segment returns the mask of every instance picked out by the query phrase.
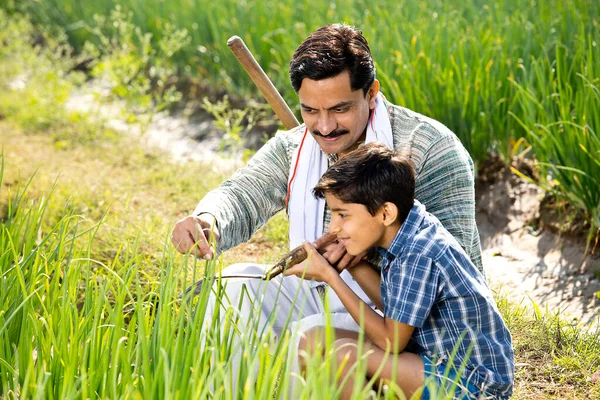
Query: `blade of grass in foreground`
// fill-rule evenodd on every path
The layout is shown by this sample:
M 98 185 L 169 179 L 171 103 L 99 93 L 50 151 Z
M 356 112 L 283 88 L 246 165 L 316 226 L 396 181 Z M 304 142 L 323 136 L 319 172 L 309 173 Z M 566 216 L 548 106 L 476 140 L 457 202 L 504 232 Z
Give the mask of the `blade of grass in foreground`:
M 225 295 L 224 282 L 206 280 L 201 294 L 193 301 L 179 301 L 178 297 L 190 277 L 195 280 L 204 270 L 212 276 L 217 268 L 216 262 L 199 262 L 194 258 L 184 258 L 184 265 L 177 265 L 172 251 L 166 251 L 160 266 L 159 284 L 149 287 L 140 283 L 141 271 L 137 268 L 143 255 L 139 250 L 137 238 L 123 242 L 112 263 L 101 263 L 89 258 L 99 224 L 86 227 L 86 221 L 66 211 L 55 227 L 42 229 L 43 216 L 48 198 L 38 203 L 28 201 L 25 193 L 20 191 L 11 197 L 11 214 L 3 222 L 0 238 L 2 247 L 1 268 L 2 310 L 0 314 L 0 385 L 2 395 L 9 398 L 30 397 L 57 399 L 100 397 L 105 398 L 255 398 L 286 397 L 289 387 L 286 365 L 289 335 L 283 335 L 276 343 L 270 330 L 258 329 L 258 321 L 253 314 L 241 315 L 228 308 L 218 307 L 210 319 L 207 312 L 211 292 L 219 303 Z M 338 390 L 336 383 L 316 369 L 308 372 L 306 380 L 316 385 L 303 389 L 312 393 L 330 393 L 332 399 Z M 238 355 L 239 369 L 232 370 Z M 232 390 L 237 380 L 237 391 Z

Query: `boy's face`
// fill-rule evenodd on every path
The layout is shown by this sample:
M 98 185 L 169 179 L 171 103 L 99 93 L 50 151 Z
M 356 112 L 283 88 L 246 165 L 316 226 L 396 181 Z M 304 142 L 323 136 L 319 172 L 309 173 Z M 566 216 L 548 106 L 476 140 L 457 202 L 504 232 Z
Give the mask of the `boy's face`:
M 329 227 L 329 232 L 336 234 L 340 242 L 343 243 L 348 254 L 353 255 L 357 255 L 365 251 L 374 246 L 379 246 L 384 247 L 383 242 L 386 229 L 379 211 L 374 216 L 370 214 L 365 205 L 354 203 L 345 203 L 331 194 L 325 193 L 326 202 L 332 213 L 331 221 Z

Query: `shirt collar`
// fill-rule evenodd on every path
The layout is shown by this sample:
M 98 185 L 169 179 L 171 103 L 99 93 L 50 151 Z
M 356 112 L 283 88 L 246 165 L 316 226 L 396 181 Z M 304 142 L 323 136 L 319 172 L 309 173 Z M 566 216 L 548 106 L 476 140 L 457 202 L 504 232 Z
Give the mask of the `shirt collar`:
M 421 224 L 425 216 L 425 206 L 421 204 L 418 200 L 415 200 L 413 205 L 406 219 L 403 223 L 388 249 L 382 249 L 382 256 L 388 253 L 395 257 L 399 256 L 403 251 L 410 239 L 414 237 L 418 231 Z

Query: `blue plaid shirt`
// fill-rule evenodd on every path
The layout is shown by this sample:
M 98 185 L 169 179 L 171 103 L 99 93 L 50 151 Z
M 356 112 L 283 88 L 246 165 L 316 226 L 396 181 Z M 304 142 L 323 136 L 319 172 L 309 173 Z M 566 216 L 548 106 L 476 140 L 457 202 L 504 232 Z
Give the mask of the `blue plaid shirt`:
M 481 274 L 455 239 L 423 205 L 416 202 L 388 249 L 379 249 L 383 259 L 381 275 L 381 292 L 385 317 L 416 327 L 405 351 L 426 355 L 435 359 L 451 362 L 454 369 L 460 371 L 464 368 L 463 376 L 487 393 L 504 399 L 512 394 L 514 375 L 514 363 L 511 336 L 497 308 L 491 292 Z

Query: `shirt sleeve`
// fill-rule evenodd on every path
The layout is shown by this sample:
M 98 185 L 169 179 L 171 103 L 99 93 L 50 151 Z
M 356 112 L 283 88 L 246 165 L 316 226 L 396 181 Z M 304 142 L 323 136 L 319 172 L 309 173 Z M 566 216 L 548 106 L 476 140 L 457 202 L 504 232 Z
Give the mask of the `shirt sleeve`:
M 220 237 L 218 245 L 219 253 L 250 239 L 255 232 L 271 218 L 274 214 L 284 208 L 287 191 L 287 182 L 290 165 L 290 146 L 293 146 L 292 131 L 287 132 L 280 132 L 272 138 L 256 153 L 245 167 L 238 170 L 218 188 L 209 192 L 199 203 L 195 210 L 196 215 L 205 212 L 211 213 L 216 217 L 219 229 Z
M 418 254 L 410 254 L 406 256 L 401 256 L 391 263 L 387 276 L 383 283 L 385 292 L 384 301 L 384 315 L 394 320 L 420 329 L 430 314 L 437 297 L 438 287 L 440 276 L 438 269 L 431 258 Z
M 474 169 L 472 159 L 457 138 L 449 133 L 439 135 L 439 139 L 432 142 L 431 146 L 424 152 L 425 156 L 417 172 L 415 194 L 416 198 L 426 206 L 427 211 L 435 215 L 446 229 L 453 235 L 469 256 L 478 269 L 482 272 L 481 248 L 479 234 L 476 224 L 475 211 Z M 420 129 L 434 129 L 430 124 L 423 124 Z

